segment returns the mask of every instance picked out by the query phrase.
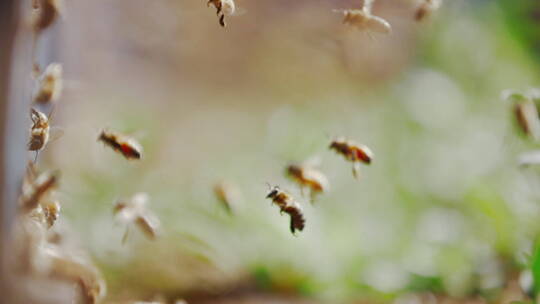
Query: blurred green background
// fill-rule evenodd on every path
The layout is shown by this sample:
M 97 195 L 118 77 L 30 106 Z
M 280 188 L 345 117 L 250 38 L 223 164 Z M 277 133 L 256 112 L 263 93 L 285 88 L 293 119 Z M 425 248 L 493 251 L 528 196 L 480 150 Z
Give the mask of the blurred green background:
M 529 267 L 534 241 L 540 228 L 540 195 L 538 170 L 518 168 L 516 156 L 537 146 L 515 132 L 509 103 L 500 99 L 502 89 L 524 90 L 539 85 L 540 51 L 540 2 L 533 0 L 449 0 L 427 21 L 418 24 L 412 18 L 417 1 L 376 0 L 373 12 L 391 22 L 393 34 L 371 36 L 341 25 L 341 17 L 331 9 L 359 7 L 361 1 L 255 1 L 239 0 L 235 3 L 246 13 L 228 18 L 228 28 L 220 28 L 214 11 L 203 1 L 160 0 L 68 1 L 58 49 L 65 66 L 66 89 L 55 116 L 55 124 L 63 128 L 66 134 L 43 153 L 46 167 L 62 169 L 61 197 L 64 209 L 57 230 L 69 224 L 101 267 L 108 283 L 109 299 L 146 298 L 159 294 L 172 297 L 208 294 L 217 296 L 243 292 L 286 294 L 323 303 L 387 302 L 402 299 L 404 294 L 428 291 L 457 298 L 470 298 L 479 294 L 490 300 L 501 299 L 508 282 L 515 280 L 518 272 Z M 150 193 L 150 208 L 162 219 L 163 237 L 153 242 L 135 232 L 124 246 L 120 243 L 125 228 L 113 222 L 112 205 L 116 199 L 142 191 Z M 312 205 L 283 174 L 287 163 L 319 157 L 332 188 Z M 376 153 L 372 166 L 362 168 L 360 181 L 352 179 L 350 164 L 327 149 L 331 137 L 341 135 L 368 145 Z M 282 186 L 302 203 L 307 221 L 305 230 L 294 237 L 289 231 L 288 218 L 266 199 L 266 182 Z M 130 134 L 140 140 L 146 152 L 141 162 L 128 162 L 96 141 L 99 130 L 106 127 Z M 243 196 L 231 217 L 220 206 L 211 189 L 222 178 L 237 184 Z

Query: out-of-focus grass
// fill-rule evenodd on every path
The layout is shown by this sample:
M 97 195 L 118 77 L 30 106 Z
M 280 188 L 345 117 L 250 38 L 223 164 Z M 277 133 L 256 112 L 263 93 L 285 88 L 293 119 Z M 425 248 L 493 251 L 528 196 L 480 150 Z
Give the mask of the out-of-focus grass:
M 393 36 L 370 39 L 361 33 L 343 33 L 325 4 L 311 6 L 306 1 L 286 11 L 268 4 L 249 7 L 247 16 L 231 18 L 229 31 L 221 31 L 203 8 L 165 2 L 145 9 L 132 7 L 124 0 L 109 10 L 123 22 L 135 15 L 133 28 L 117 27 L 119 34 L 86 52 L 95 66 L 117 63 L 122 72 L 100 71 L 85 63 L 71 62 L 73 74 L 80 75 L 82 86 L 67 93 L 57 120 L 66 129 L 64 138 L 50 146 L 49 162 L 62 169 L 63 221 L 69 221 L 104 270 L 113 298 L 145 296 L 162 293 L 173 295 L 195 291 L 223 294 L 237 286 L 256 284 L 260 289 L 285 293 L 295 292 L 333 303 L 361 298 L 386 301 L 403 292 L 431 290 L 462 297 L 484 288 L 501 287 L 506 263 L 520 262 L 517 255 L 528 247 L 539 230 L 538 177 L 534 169 L 518 169 L 515 155 L 534 146 L 517 136 L 510 121 L 510 105 L 499 99 L 500 91 L 507 88 L 526 88 L 538 84 L 537 66 L 503 23 L 504 7 L 492 2 L 449 1 L 438 14 L 425 24 L 413 24 L 407 17 L 406 5 L 381 0 L 379 8 L 395 26 Z M 124 227 L 114 226 L 111 213 L 113 200 L 144 190 L 151 195 L 150 207 L 161 217 L 164 230 L 162 238 L 152 243 L 136 233 L 124 247 L 120 243 Z M 284 167 L 289 161 L 300 161 L 313 156 L 319 157 L 333 187 L 311 207 L 295 186 L 282 176 Z M 326 149 L 331 135 L 346 135 L 370 146 L 376 154 L 373 165 L 362 169 L 360 182 L 352 178 L 350 165 Z M 280 185 L 304 203 L 307 229 L 295 237 L 288 230 L 288 220 L 265 198 L 267 182 Z M 128 162 L 94 141 L 101 126 L 134 133 L 146 148 L 142 162 Z M 213 197 L 212 185 L 224 178 L 239 184 L 243 195 L 237 214 L 228 216 Z M 72 50 L 85 43 L 66 33 Z M 162 19 L 143 19 L 141 11 L 162 15 Z M 169 39 L 139 36 L 153 30 Z M 113 13 L 126 7 L 126 18 Z

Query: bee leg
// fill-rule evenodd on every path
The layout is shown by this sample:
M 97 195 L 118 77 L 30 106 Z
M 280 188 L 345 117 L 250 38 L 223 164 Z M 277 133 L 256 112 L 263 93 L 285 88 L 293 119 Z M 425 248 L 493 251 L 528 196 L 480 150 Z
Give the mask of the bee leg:
M 35 153 L 34 163 L 36 163 L 38 158 L 39 150 L 36 150 Z
M 224 16 L 225 18 L 224 14 L 222 14 L 219 20 L 220 25 L 223 27 L 227 26 L 226 25 L 226 24 L 224 20 Z
M 359 164 L 355 162 L 354 164 L 353 162 L 352 172 L 355 179 L 359 179 L 360 175 L 359 174 L 360 167 L 359 169 Z

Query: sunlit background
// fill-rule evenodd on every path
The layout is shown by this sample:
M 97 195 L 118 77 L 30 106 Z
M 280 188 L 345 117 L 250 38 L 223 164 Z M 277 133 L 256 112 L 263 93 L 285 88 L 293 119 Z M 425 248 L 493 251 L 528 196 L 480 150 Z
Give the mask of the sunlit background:
M 426 292 L 458 298 L 502 299 L 507 285 L 529 266 L 528 257 L 540 228 L 539 177 L 537 170 L 517 167 L 517 155 L 536 147 L 517 132 L 511 118 L 510 103 L 499 98 L 502 90 L 510 88 L 524 90 L 539 85 L 540 7 L 538 1 L 481 1 L 449 0 L 423 23 L 414 22 L 415 0 L 376 0 L 373 13 L 387 19 L 394 29 L 390 35 L 368 34 L 345 26 L 333 9 L 360 8 L 361 1 L 305 0 L 235 1 L 242 14 L 227 18 L 227 28 L 220 28 L 214 7 L 206 8 L 206 1 L 156 0 L 66 1 L 65 15 L 57 27 L 56 59 L 64 63 L 65 90 L 52 122 L 64 130 L 64 135 L 42 152 L 42 167 L 62 169 L 60 197 L 64 209 L 56 229 L 72 229 L 103 271 L 108 287 L 108 300 L 186 297 L 192 303 L 213 303 L 237 297 L 229 303 L 256 303 L 257 295 L 278 295 L 283 303 L 357 303 L 361 301 L 419 303 L 412 295 Z M 124 245 L 121 241 L 125 227 L 115 222 L 111 211 L 114 201 L 144 191 L 150 195 L 149 207 L 162 221 L 161 237 L 152 242 L 134 229 Z M 284 174 L 287 163 L 318 159 L 332 186 L 312 204 Z M 345 136 L 369 146 L 376 155 L 371 166 L 362 166 L 360 180 L 353 179 L 350 164 L 327 147 L 334 136 Z M 305 211 L 306 228 L 295 236 L 289 232 L 289 219 L 266 199 L 267 182 L 285 189 L 300 202 Z M 129 162 L 96 140 L 102 128 L 118 130 L 139 139 L 144 148 L 143 160 Z M 241 192 L 232 216 L 223 209 L 211 189 L 220 179 L 236 184 Z

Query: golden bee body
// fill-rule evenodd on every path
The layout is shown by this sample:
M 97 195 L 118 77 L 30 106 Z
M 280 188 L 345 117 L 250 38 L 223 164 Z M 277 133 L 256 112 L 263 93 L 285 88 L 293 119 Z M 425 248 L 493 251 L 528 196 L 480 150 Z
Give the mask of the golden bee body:
M 142 159 L 142 147 L 135 139 L 119 133 L 108 130 L 102 130 L 98 138 L 98 140 L 102 142 L 111 148 L 118 153 L 122 154 L 125 158 L 129 160 L 134 159 Z
M 30 139 L 28 145 L 28 150 L 33 151 L 38 151 L 44 148 L 49 140 L 49 133 L 50 129 L 49 122 L 49 118 L 43 113 L 36 110 L 32 108 L 31 111 L 31 119 L 33 124 L 30 130 Z
M 302 210 L 299 204 L 288 194 L 280 189 L 279 187 L 275 186 L 270 191 L 266 197 L 272 200 L 273 203 L 277 205 L 280 209 L 280 213 L 286 212 L 290 217 L 290 227 L 291 233 L 295 234 L 296 230 L 302 231 L 305 226 L 305 221 Z
M 41 31 L 49 27 L 53 24 L 60 14 L 62 8 L 62 4 L 61 0 L 34 0 L 33 2 L 34 12 L 33 10 L 32 22 L 34 29 L 37 32 Z
M 364 8 L 365 9 L 358 9 L 336 10 L 333 11 L 337 12 L 341 12 L 343 15 L 343 23 L 347 25 L 351 26 L 363 31 L 370 31 L 379 33 L 384 34 L 389 34 L 392 32 L 392 28 L 389 22 L 382 18 L 378 16 L 373 15 L 368 9 Z
M 358 178 L 359 164 L 363 163 L 367 165 L 371 164 L 373 157 L 373 152 L 368 147 L 343 138 L 339 138 L 332 141 L 329 147 L 329 149 L 336 151 L 339 154 L 344 155 L 345 159 L 353 163 L 353 174 L 355 178 Z
M 50 63 L 47 67 L 43 73 L 38 80 L 38 84 L 36 92 L 34 95 L 34 102 L 44 104 L 57 101 L 60 97 L 63 85 L 62 78 L 63 70 L 61 65 L 56 63 Z
M 329 182 L 327 178 L 323 173 L 316 169 L 305 165 L 296 164 L 292 164 L 287 167 L 286 172 L 288 176 L 300 185 L 301 189 L 306 188 L 310 190 L 311 201 L 314 200 L 316 195 L 323 192 L 328 191 L 329 187 Z

